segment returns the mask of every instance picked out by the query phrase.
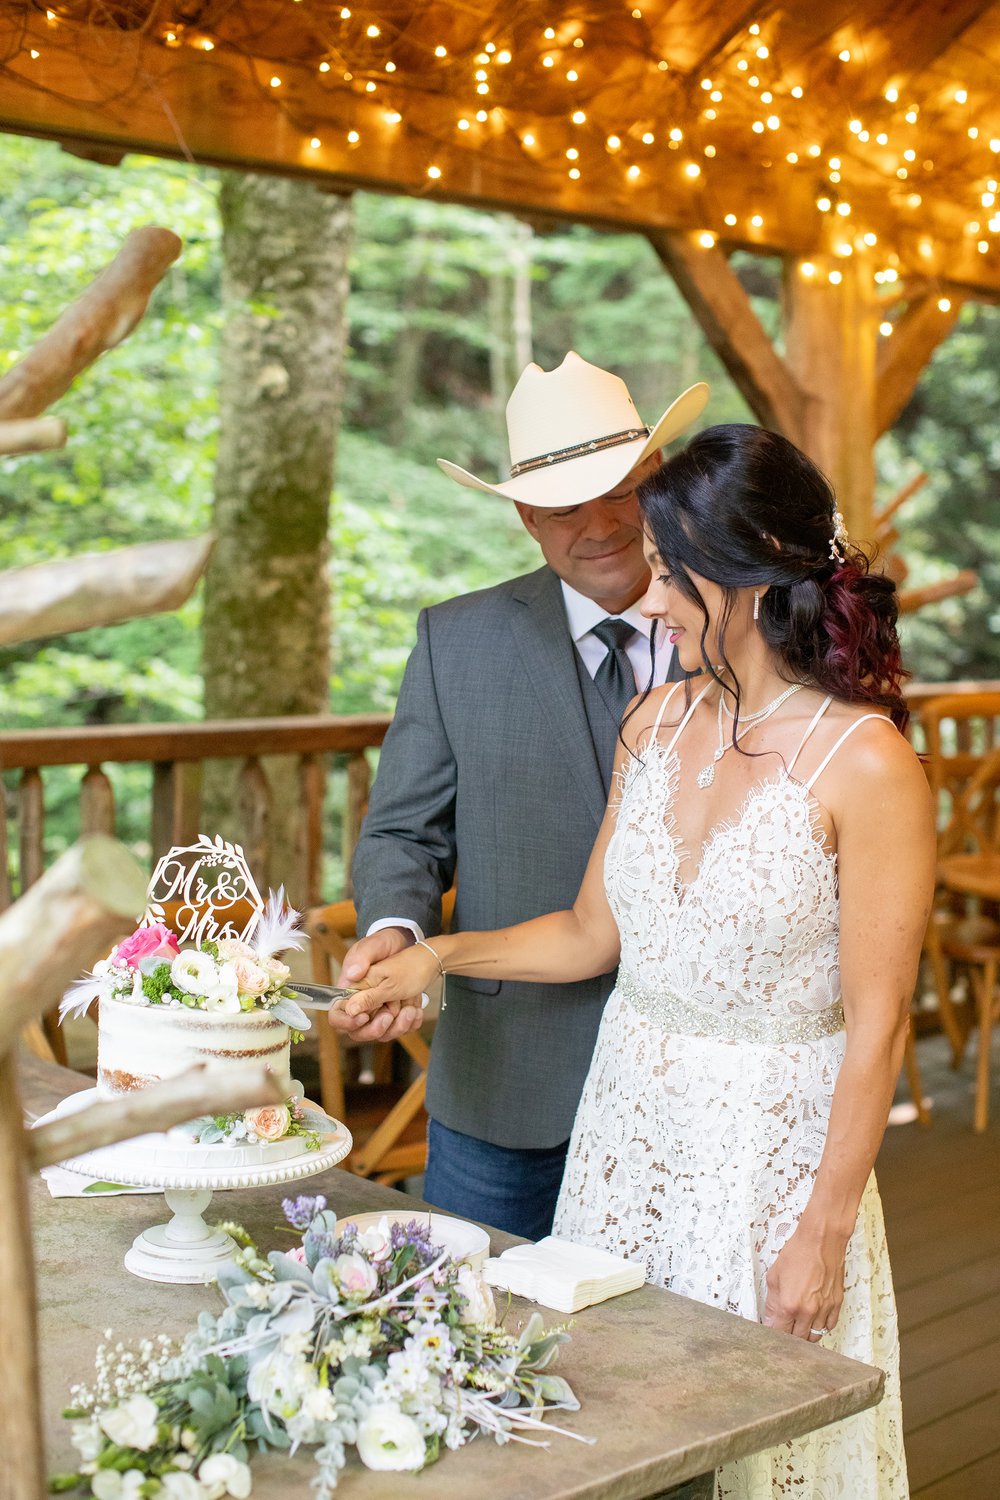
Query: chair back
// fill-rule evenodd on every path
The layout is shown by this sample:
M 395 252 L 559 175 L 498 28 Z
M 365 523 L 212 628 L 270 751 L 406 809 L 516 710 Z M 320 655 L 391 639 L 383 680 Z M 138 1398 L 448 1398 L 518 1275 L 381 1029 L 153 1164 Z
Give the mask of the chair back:
M 941 838 L 941 852 L 944 856 L 964 853 L 1000 853 L 1000 747 L 985 755 L 954 802 L 951 819 Z
M 962 833 L 952 830 L 957 804 L 964 790 L 991 752 L 1000 748 L 1000 691 L 945 695 L 931 699 L 923 704 L 915 721 L 913 737 L 916 748 L 925 752 L 927 776 L 935 799 L 941 853 L 955 852 Z

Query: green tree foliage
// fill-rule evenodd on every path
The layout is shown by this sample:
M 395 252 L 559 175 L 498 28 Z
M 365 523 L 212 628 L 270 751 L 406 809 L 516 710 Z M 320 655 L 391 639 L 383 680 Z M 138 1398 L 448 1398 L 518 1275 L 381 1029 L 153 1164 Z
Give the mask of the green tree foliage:
M 749 420 L 746 410 L 643 237 L 566 226 L 534 233 L 506 217 L 420 201 L 357 194 L 350 311 L 351 341 L 333 508 L 333 711 L 390 709 L 421 606 L 535 566 L 539 556 L 510 506 L 445 480 L 433 462 L 443 455 L 489 477 L 504 469 L 503 404 L 527 348 L 548 368 L 570 347 L 626 377 L 644 417 L 652 420 L 682 386 L 703 377 L 714 386 L 708 421 Z M 184 237 L 186 252 L 155 293 L 148 316 L 126 343 L 103 359 L 57 405 L 72 429 L 66 451 L 5 462 L 0 475 L 0 567 L 159 537 L 195 534 L 208 524 L 215 447 L 220 258 L 216 175 L 184 165 L 130 156 L 114 170 L 75 159 L 49 144 L 0 135 L 0 370 L 7 368 L 114 253 L 130 228 L 153 221 L 168 224 Z M 902 548 L 917 583 L 972 565 L 984 580 L 977 595 L 938 606 L 907 627 L 911 662 L 917 676 L 995 675 L 1000 536 L 994 518 L 1000 461 L 1000 397 L 991 363 L 999 322 L 996 308 L 969 308 L 925 375 L 913 404 L 878 453 L 886 496 L 920 465 L 932 480 L 901 514 Z M 198 599 L 175 615 L 1 653 L 6 726 L 190 718 L 200 711 Z M 767 327 L 777 326 L 776 280 L 756 261 L 748 281 Z

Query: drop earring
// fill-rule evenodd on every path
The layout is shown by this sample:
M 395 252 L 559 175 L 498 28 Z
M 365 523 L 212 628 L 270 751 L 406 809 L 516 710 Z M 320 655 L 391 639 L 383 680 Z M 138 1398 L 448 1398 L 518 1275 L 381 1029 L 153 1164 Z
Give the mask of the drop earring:
M 759 590 L 754 590 L 754 595 L 753 618 L 755 622 L 759 620 L 760 608 L 760 597 Z

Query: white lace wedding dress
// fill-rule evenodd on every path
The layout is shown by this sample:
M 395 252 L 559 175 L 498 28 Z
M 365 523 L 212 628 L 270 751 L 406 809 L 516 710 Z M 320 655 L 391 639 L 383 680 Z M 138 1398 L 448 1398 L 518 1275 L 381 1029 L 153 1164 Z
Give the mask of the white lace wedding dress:
M 804 784 L 791 778 L 793 765 L 755 786 L 734 822 L 720 826 L 706 842 L 696 878 L 684 885 L 677 871 L 684 855 L 672 812 L 679 771 L 677 744 L 698 698 L 667 744 L 654 736 L 622 775 L 617 820 L 605 864 L 606 889 L 623 939 L 618 982 L 606 1009 L 570 1144 L 553 1233 L 645 1261 L 650 1281 L 755 1321 L 763 1315 L 767 1271 L 793 1231 L 808 1199 L 825 1140 L 831 1100 L 846 1041 L 839 993 L 837 860 L 824 848 L 810 791 L 845 735 Z M 836 1328 L 823 1344 L 886 1371 L 885 1395 L 878 1407 L 718 1470 L 716 1500 L 904 1500 L 908 1493 L 899 1406 L 897 1322 L 879 1197 L 873 1176 L 866 1188 L 846 1258 L 845 1302 Z M 804 745 L 825 709 L 824 703 L 802 741 Z

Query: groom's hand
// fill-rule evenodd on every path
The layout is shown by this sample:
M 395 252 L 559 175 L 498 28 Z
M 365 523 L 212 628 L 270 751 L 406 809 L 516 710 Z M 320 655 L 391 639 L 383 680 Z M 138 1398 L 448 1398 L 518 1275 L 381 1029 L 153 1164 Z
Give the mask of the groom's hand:
M 390 1042 L 410 1032 L 419 1030 L 423 1020 L 422 1002 L 419 995 L 408 1000 L 390 1002 L 373 1014 L 351 1015 L 344 1010 L 342 1001 L 328 1011 L 328 1019 L 332 1026 L 359 1042 L 377 1041 Z M 371 966 L 397 954 L 414 942 L 413 934 L 407 929 L 388 927 L 358 941 L 346 953 L 339 981 L 344 986 L 357 984 L 365 979 Z

